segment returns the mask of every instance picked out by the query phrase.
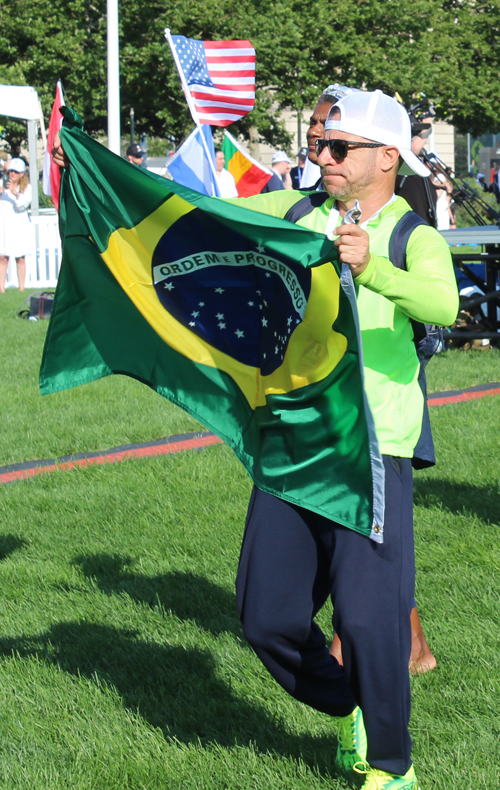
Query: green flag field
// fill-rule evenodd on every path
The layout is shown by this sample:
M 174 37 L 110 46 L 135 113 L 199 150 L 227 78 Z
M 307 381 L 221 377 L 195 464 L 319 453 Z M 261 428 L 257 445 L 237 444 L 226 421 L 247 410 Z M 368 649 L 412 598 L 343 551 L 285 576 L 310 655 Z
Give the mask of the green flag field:
M 335 773 L 336 722 L 289 698 L 268 675 L 243 638 L 235 604 L 234 581 L 251 482 L 245 470 L 228 446 L 219 444 L 198 451 L 64 470 L 0 485 L 0 787 L 5 790 L 345 790 L 352 786 Z M 418 606 L 425 633 L 438 662 L 436 671 L 412 678 L 414 761 L 422 790 L 498 790 L 500 760 L 500 419 L 500 395 L 430 408 L 438 459 L 438 467 L 415 475 L 415 518 Z M 28 322 L 14 316 L 24 296 L 11 289 L 0 297 L 1 404 L 0 466 L 98 451 L 204 430 L 194 419 L 138 381 L 117 375 L 42 397 L 37 384 L 47 322 Z M 429 390 L 439 392 L 500 381 L 500 351 L 442 352 L 428 366 Z M 327 634 L 331 634 L 331 612 L 326 606 L 317 619 Z

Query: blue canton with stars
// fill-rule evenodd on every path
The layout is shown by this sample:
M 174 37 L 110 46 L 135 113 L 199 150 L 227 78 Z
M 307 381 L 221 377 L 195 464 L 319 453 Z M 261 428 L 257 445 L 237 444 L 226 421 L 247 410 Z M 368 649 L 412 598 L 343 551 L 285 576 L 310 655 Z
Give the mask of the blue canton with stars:
M 216 88 L 210 77 L 207 64 L 203 42 L 187 38 L 183 36 L 173 35 L 172 39 L 187 81 L 189 85 L 201 85 L 207 87 Z
M 239 234 L 204 212 L 196 210 L 177 220 L 159 241 L 152 258 L 153 281 L 157 295 L 164 308 L 182 324 L 211 345 L 242 363 L 260 369 L 263 375 L 269 375 L 281 365 L 292 333 L 301 321 L 311 286 L 311 270 L 302 267 L 273 251 L 267 250 L 263 244 Z M 241 256 L 253 254 L 256 261 L 282 262 L 281 275 L 257 264 L 225 265 L 205 265 L 207 253 L 225 255 L 229 261 L 236 251 Z M 172 262 L 176 262 L 176 274 L 164 276 Z M 292 297 L 300 291 L 305 299 Z

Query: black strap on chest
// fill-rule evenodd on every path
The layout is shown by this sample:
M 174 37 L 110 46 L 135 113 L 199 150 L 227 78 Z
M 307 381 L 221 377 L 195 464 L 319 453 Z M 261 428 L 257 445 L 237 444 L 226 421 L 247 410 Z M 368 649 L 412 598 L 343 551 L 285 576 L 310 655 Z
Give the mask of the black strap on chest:
M 389 243 L 389 258 L 394 265 L 398 268 L 406 270 L 406 249 L 409 237 L 415 228 L 419 225 L 424 225 L 428 224 L 413 211 L 409 211 L 401 218 L 394 228 Z M 320 207 L 325 203 L 329 196 L 326 191 L 315 191 L 305 195 L 292 206 L 288 210 L 284 216 L 284 219 L 292 223 L 296 223 L 315 209 Z
M 302 218 L 312 212 L 313 210 L 322 206 L 329 196 L 326 191 L 315 191 L 306 195 L 295 203 L 287 212 L 284 217 L 285 220 L 293 223 L 297 223 Z

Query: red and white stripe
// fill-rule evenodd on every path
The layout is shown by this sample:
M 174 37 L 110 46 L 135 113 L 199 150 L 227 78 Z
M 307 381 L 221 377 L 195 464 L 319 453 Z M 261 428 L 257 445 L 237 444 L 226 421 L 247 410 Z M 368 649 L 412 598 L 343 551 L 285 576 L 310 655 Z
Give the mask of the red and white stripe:
M 206 86 L 191 84 L 190 90 L 200 122 L 217 126 L 227 126 L 241 118 L 253 109 L 255 100 L 255 51 L 249 41 L 203 41 L 208 70 L 216 89 L 207 89 Z
M 51 154 L 54 143 L 55 136 L 62 126 L 62 116 L 59 111 L 61 107 L 65 105 L 62 83 L 59 79 L 56 85 L 56 89 L 55 100 L 52 108 L 47 139 L 47 149 L 45 153 L 42 180 L 42 188 L 44 194 L 51 197 L 57 211 L 59 207 L 59 193 L 61 177 L 60 168 L 53 161 Z

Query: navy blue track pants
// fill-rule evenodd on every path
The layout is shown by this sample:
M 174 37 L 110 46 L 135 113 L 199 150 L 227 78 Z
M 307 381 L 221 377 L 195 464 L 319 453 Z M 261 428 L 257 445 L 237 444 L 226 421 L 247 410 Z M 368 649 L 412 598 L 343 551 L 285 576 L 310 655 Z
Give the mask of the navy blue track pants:
M 270 673 L 286 691 L 303 703 L 332 716 L 347 716 L 357 704 L 362 708 L 368 740 L 368 761 L 374 768 L 402 775 L 409 769 L 412 743 L 408 731 L 411 704 L 408 666 L 411 646 L 410 615 L 414 599 L 413 490 L 411 460 L 385 456 L 386 502 L 383 544 L 377 544 L 368 538 L 318 515 L 254 488 L 249 506 L 236 585 L 238 606 L 246 638 Z M 330 655 L 324 635 L 313 619 L 329 596 L 334 606 L 333 625 L 342 640 L 344 668 Z

